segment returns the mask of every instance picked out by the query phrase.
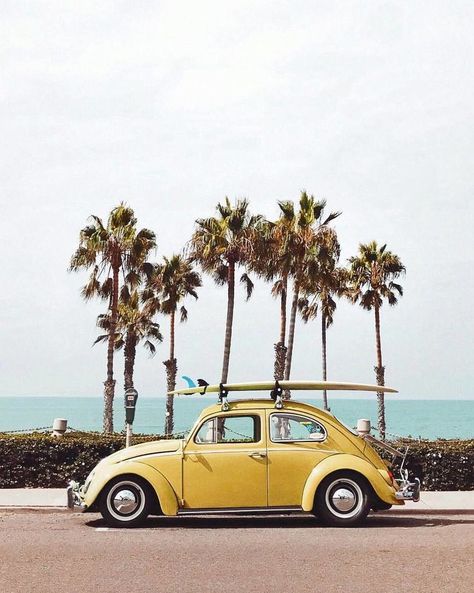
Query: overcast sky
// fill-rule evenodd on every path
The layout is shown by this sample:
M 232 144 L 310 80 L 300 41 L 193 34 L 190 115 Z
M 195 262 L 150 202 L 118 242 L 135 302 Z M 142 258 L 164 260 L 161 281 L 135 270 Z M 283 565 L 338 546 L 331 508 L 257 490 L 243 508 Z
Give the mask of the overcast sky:
M 396 308 L 382 310 L 382 341 L 387 384 L 399 388 L 403 397 L 474 397 L 473 320 L 474 35 L 474 4 L 470 1 L 224 1 L 140 1 L 23 2 L 2 0 L 0 109 L 1 127 L 1 260 L 0 347 L 1 395 L 101 395 L 106 368 L 105 346 L 90 347 L 96 335 L 95 318 L 104 304 L 82 302 L 79 292 L 85 276 L 66 272 L 70 257 L 78 243 L 78 234 L 92 212 L 105 218 L 112 207 L 124 200 L 135 209 L 140 224 L 157 232 L 158 257 L 181 249 L 192 233 L 195 218 L 213 215 L 216 203 L 224 198 L 248 197 L 253 211 L 276 218 L 278 200 L 297 199 L 302 188 L 328 201 L 328 209 L 344 212 L 335 224 L 342 246 L 342 261 L 355 254 L 359 243 L 375 239 L 399 255 L 406 266 L 405 295 Z M 229 380 L 263 380 L 273 376 L 273 344 L 278 338 L 279 310 L 266 285 L 259 283 L 249 303 L 238 289 Z M 217 382 L 220 376 L 227 292 L 206 279 L 198 301 L 189 303 L 189 322 L 176 330 L 179 373 Z M 329 379 L 374 382 L 375 355 L 373 315 L 341 302 L 328 336 Z M 292 378 L 321 378 L 319 323 L 297 326 Z M 164 395 L 167 339 L 153 360 L 139 350 L 135 384 L 142 395 Z M 117 395 L 122 395 L 122 356 L 117 359 Z

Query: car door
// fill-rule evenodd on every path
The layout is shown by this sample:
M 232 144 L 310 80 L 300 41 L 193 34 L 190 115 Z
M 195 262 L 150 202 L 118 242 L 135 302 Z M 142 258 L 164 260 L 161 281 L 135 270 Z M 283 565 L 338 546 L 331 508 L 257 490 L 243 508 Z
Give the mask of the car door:
M 321 422 L 298 412 L 286 412 L 274 410 L 267 410 L 268 442 L 267 446 L 268 462 L 268 503 L 270 507 L 301 506 L 302 496 L 305 483 L 312 469 L 326 457 L 334 452 L 334 445 L 329 438 L 327 431 Z
M 253 410 L 249 412 L 224 412 L 206 418 L 190 437 L 184 448 L 183 455 L 183 490 L 184 508 L 201 509 L 234 508 L 259 508 L 267 506 L 267 463 L 265 417 L 264 411 Z

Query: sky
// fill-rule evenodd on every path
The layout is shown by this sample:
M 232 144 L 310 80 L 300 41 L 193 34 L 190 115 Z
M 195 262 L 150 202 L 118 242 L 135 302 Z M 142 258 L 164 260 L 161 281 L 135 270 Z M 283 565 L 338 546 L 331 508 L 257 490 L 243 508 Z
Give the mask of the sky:
M 80 289 L 87 276 L 67 272 L 70 257 L 78 244 L 79 232 L 92 213 L 104 218 L 122 200 L 135 209 L 139 226 L 155 230 L 159 246 L 153 260 L 180 251 L 193 233 L 195 218 L 212 216 L 224 197 L 249 199 L 252 212 L 276 219 L 279 200 L 297 200 L 303 189 L 328 203 L 327 209 L 343 212 L 335 223 L 342 249 L 341 263 L 357 252 L 359 243 L 375 240 L 400 256 L 408 272 L 401 282 L 406 292 L 397 307 L 382 309 L 382 342 L 387 384 L 400 389 L 400 397 L 474 398 L 473 234 L 474 108 L 474 4 L 469 1 L 225 1 L 40 1 L 31 3 L 3 0 L 0 27 L 1 84 L 0 226 L 2 287 L 0 295 L 0 395 L 101 395 L 106 371 L 105 346 L 91 346 L 97 334 L 94 320 L 105 304 L 81 301 Z M 278 339 L 279 309 L 266 284 L 257 281 L 254 296 L 246 303 L 242 289 L 237 291 L 229 381 L 269 380 L 273 374 L 273 345 Z M 178 374 L 219 382 L 226 310 L 226 292 L 206 277 L 198 301 L 188 303 L 189 321 L 177 328 Z M 374 383 L 375 345 L 373 314 L 341 301 L 328 334 L 328 379 Z M 297 324 L 292 379 L 321 378 L 319 323 Z M 168 319 L 159 319 L 165 338 L 154 359 L 139 349 L 135 379 L 140 395 L 164 395 L 166 388 L 164 360 L 168 358 Z M 117 397 L 122 397 L 122 356 L 116 358 Z

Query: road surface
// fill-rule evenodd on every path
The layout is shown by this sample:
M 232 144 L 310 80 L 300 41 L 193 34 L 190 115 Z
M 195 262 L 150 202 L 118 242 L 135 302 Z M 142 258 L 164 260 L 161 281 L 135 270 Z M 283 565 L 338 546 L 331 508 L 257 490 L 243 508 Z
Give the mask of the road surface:
M 243 517 L 213 518 L 205 517 L 149 518 L 145 527 L 132 530 L 107 528 L 97 514 L 72 514 L 66 511 L 9 511 L 0 511 L 0 593 L 97 592 L 102 593 L 134 592 L 139 593 L 231 593 L 235 592 L 284 593 L 302 592 L 321 593 L 400 593 L 472 593 L 474 589 L 474 514 L 448 515 L 379 514 L 370 516 L 365 527 L 346 529 L 325 528 L 310 516 Z

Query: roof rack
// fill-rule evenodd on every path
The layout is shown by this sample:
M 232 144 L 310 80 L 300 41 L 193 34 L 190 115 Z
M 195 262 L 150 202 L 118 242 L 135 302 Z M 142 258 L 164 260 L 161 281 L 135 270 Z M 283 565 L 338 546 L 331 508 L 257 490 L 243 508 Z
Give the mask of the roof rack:
M 275 403 L 275 408 L 278 409 L 282 409 L 283 407 L 283 402 L 282 393 L 283 391 L 280 385 L 278 380 L 275 380 L 275 385 L 273 389 L 270 394 L 271 399 L 276 402 Z
M 222 383 L 220 383 L 219 386 L 219 392 L 218 403 L 222 403 L 222 411 L 227 411 L 229 410 L 229 406 L 227 398 L 229 391 L 225 389 Z
M 270 397 L 275 403 L 275 409 L 283 409 L 283 389 L 280 385 L 278 380 L 276 380 L 273 388 L 270 393 Z M 227 411 L 230 409 L 228 399 L 229 390 L 225 388 L 224 383 L 219 383 L 219 394 L 217 403 L 221 404 L 222 411 Z M 201 396 L 202 395 L 206 394 L 206 391 L 209 384 L 206 380 L 202 379 L 198 379 L 197 382 L 199 386 L 203 388 L 203 390 L 199 392 Z

